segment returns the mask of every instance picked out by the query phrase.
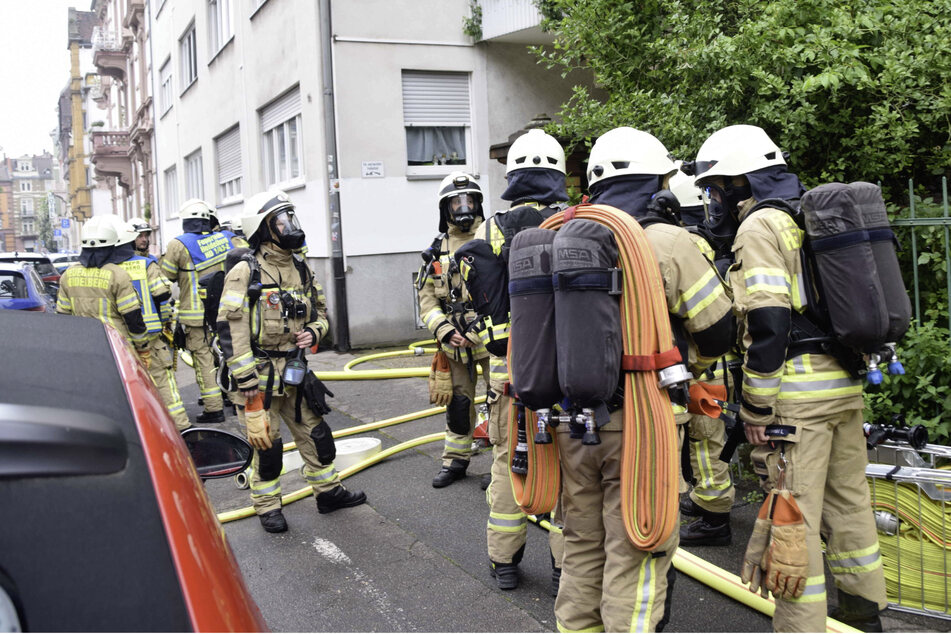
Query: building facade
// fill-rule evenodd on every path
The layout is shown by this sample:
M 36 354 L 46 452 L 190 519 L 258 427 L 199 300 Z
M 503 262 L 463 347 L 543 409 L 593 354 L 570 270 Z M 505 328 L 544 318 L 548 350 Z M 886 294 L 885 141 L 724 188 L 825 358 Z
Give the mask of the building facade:
M 463 32 L 463 20 L 470 12 L 469 0 L 148 0 L 147 6 L 154 103 L 155 218 L 162 228 L 162 246 L 182 231 L 177 208 L 188 198 L 203 198 L 216 208 L 221 220 L 236 220 L 244 214 L 243 200 L 264 189 L 279 188 L 289 192 L 308 237 L 308 259 L 326 288 L 335 344 L 342 347 L 408 340 L 424 336 L 417 318 L 413 276 L 420 263 L 419 253 L 438 232 L 437 186 L 453 170 L 467 171 L 480 179 L 488 211 L 503 207 L 504 165 L 489 158 L 489 146 L 507 138 L 541 112 L 556 113 L 577 80 L 540 68 L 525 44 L 545 44 L 538 13 L 531 0 L 483 3 L 483 15 L 496 25 L 478 43 Z

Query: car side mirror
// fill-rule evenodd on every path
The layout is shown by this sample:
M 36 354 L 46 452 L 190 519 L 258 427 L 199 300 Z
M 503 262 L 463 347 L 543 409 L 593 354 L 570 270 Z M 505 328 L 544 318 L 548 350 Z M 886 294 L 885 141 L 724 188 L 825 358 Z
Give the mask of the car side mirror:
M 252 447 L 245 439 L 229 432 L 215 429 L 193 427 L 183 432 L 182 436 L 191 455 L 199 476 L 203 479 L 212 479 L 229 477 L 248 469 L 253 455 Z

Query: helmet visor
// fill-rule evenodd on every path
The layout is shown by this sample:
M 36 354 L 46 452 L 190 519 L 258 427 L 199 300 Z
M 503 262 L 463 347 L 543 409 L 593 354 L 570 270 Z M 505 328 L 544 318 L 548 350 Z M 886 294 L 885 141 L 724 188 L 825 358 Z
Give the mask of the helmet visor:
M 476 202 L 474 196 L 470 193 L 459 193 L 448 198 L 447 203 L 450 214 L 452 218 L 472 218 L 476 213 Z
M 270 219 L 269 224 L 273 232 L 276 237 L 292 235 L 297 232 L 302 232 L 302 230 L 295 213 L 293 209 L 286 209 L 278 212 Z

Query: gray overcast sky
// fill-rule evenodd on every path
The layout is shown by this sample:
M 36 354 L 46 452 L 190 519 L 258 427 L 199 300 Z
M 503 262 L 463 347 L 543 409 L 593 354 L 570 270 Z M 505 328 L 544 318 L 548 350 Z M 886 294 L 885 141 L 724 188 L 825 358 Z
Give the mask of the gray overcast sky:
M 11 157 L 54 150 L 49 133 L 57 126 L 56 111 L 58 96 L 69 80 L 69 58 L 67 36 L 67 9 L 72 6 L 87 12 L 92 4 L 91 0 L 0 0 L 0 50 L 3 60 L 0 64 L 0 128 L 0 155 Z

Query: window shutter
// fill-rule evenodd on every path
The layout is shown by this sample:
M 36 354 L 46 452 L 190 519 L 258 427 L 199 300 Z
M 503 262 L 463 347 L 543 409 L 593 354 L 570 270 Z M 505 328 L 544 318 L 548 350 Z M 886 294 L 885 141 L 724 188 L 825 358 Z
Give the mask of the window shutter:
M 404 70 L 402 74 L 402 90 L 405 126 L 448 126 L 469 125 L 470 121 L 469 79 L 467 73 L 441 73 Z
M 260 112 L 262 132 L 265 132 L 284 122 L 300 113 L 301 109 L 301 103 L 299 86 L 294 88 L 280 97 L 270 104 L 264 107 Z
M 218 178 L 218 183 L 224 183 L 235 179 L 241 177 L 241 168 L 240 131 L 237 125 L 216 139 L 217 166 Z

